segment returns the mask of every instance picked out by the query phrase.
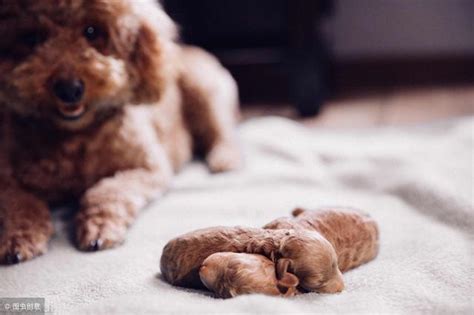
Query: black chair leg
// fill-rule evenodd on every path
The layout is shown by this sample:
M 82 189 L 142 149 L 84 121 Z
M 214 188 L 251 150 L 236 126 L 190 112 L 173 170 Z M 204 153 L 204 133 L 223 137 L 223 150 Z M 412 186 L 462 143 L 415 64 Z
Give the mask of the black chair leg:
M 290 87 L 293 101 L 299 114 L 303 117 L 307 117 L 314 116 L 320 113 L 324 102 L 327 96 L 326 80 L 323 67 L 313 60 L 314 56 L 313 57 L 300 59 L 295 63 L 293 63 L 294 67 L 292 71 Z
M 327 48 L 318 31 L 319 29 L 318 25 L 319 17 L 327 10 L 326 6 L 330 4 L 328 1 L 302 0 L 293 0 L 288 2 L 289 24 L 289 45 L 290 63 L 290 95 L 300 115 L 304 117 L 313 116 L 319 113 L 328 94 L 329 86 L 328 70 L 329 62 Z

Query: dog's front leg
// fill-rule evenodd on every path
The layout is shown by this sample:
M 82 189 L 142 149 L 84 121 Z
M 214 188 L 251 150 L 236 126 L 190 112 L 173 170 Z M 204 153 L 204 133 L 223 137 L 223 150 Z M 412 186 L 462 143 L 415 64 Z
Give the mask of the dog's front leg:
M 238 96 L 237 85 L 228 71 L 223 68 L 215 58 L 198 48 L 184 47 L 182 57 L 185 70 L 181 75 L 180 86 L 184 96 L 185 108 L 185 115 L 198 148 L 203 151 L 209 169 L 213 172 L 223 172 L 238 169 L 242 163 L 241 152 L 235 135 L 238 112 Z
M 93 251 L 115 247 L 123 242 L 128 228 L 133 222 L 139 210 L 145 206 L 153 199 L 158 197 L 163 194 L 169 184 L 171 171 L 151 171 L 147 169 L 135 169 L 118 172 L 115 176 L 103 179 L 87 191 L 83 197 L 81 203 L 81 209 L 76 218 L 76 239 L 79 249 L 84 250 Z
M 0 183 L 0 263 L 5 264 L 12 264 L 31 259 L 46 252 L 47 248 L 47 244 L 53 232 L 52 224 L 49 209 L 46 203 L 29 193 L 10 183 L 4 185 Z

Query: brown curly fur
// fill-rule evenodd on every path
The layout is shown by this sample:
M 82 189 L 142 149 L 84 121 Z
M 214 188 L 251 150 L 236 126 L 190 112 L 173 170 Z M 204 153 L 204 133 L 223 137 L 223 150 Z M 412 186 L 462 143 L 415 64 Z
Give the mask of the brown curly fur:
M 275 230 L 276 234 L 266 234 L 259 229 L 213 228 L 191 232 L 169 242 L 164 250 L 161 265 L 166 280 L 177 285 L 196 285 L 195 272 L 196 266 L 201 266 L 199 272 L 201 282 L 219 297 L 228 298 L 243 294 L 258 293 L 262 294 L 292 296 L 302 292 L 301 288 L 322 293 L 339 293 L 344 287 L 341 273 L 374 259 L 378 252 L 379 242 L 378 228 L 376 222 L 367 215 L 356 209 L 338 208 L 323 208 L 312 211 L 297 208 L 292 212 L 293 218 L 284 217 L 275 220 L 264 226 L 264 229 Z M 311 239 L 303 238 L 304 234 L 296 234 L 292 242 L 280 240 L 288 231 L 311 231 L 319 237 L 317 242 Z M 265 239 L 265 250 L 260 249 L 262 237 Z M 322 246 L 327 239 L 332 246 Z M 319 243 L 319 247 L 308 246 Z M 330 259 L 332 253 L 338 257 Z
M 340 208 L 323 208 L 311 211 L 298 208 L 293 211 L 293 218 L 289 218 L 285 217 L 277 219 L 264 226 L 267 229 L 305 229 L 319 232 L 322 235 L 333 245 L 338 257 L 338 266 L 342 273 L 361 265 L 375 258 L 378 252 L 379 244 L 379 236 L 378 227 L 375 221 L 369 216 L 356 209 Z
M 293 296 L 300 292 L 297 288 L 299 281 L 296 276 L 288 272 L 277 276 L 274 262 L 262 255 L 241 253 L 222 252 L 213 254 L 206 258 L 202 264 L 199 272 L 201 280 L 208 289 L 216 293 L 219 297 L 224 298 L 234 297 L 238 295 L 256 293 L 270 295 Z
M 264 256 L 276 262 L 276 269 L 279 279 L 288 272 L 294 274 L 299 280 L 299 286 L 304 290 L 320 292 L 340 292 L 343 287 L 342 275 L 337 267 L 337 256 L 331 244 L 318 233 L 301 229 L 293 230 L 281 229 L 275 230 L 256 228 L 230 227 L 212 227 L 191 232 L 180 236 L 168 242 L 163 251 L 160 263 L 161 271 L 165 280 L 174 285 L 195 288 L 204 288 L 199 275 L 199 271 L 206 258 L 215 253 L 226 252 L 257 254 Z
M 96 250 L 116 246 L 124 240 L 127 228 L 133 221 L 138 211 L 152 199 L 165 192 L 174 172 L 190 159 L 194 149 L 204 154 L 211 171 L 226 171 L 239 167 L 240 159 L 234 136 L 235 114 L 237 110 L 237 93 L 234 81 L 212 56 L 198 49 L 179 45 L 176 40 L 176 27 L 154 0 L 0 0 L 0 124 L 0 262 L 12 263 L 30 259 L 46 251 L 48 240 L 53 232 L 48 205 L 72 199 L 80 200 L 80 209 L 76 219 L 76 242 L 81 250 Z M 71 119 L 69 109 L 52 91 L 53 81 L 72 78 L 83 80 L 85 87 L 84 95 L 73 107 L 80 115 Z M 84 37 L 84 30 L 90 25 L 97 30 L 98 36 L 92 39 Z

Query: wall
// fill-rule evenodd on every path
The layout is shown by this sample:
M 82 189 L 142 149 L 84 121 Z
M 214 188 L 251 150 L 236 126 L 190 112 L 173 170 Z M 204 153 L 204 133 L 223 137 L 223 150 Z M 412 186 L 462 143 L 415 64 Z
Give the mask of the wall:
M 445 55 L 449 56 L 458 55 L 474 55 L 474 0 L 340 0 L 336 2 L 335 15 L 330 18 L 327 24 L 329 37 L 336 55 L 345 58 L 352 58 L 372 56 L 408 56 Z

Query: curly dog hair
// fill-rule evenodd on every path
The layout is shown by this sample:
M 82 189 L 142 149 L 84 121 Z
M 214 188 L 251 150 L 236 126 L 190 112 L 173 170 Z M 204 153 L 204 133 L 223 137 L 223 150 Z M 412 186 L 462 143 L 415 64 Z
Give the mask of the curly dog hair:
M 44 253 L 53 230 L 48 206 L 76 199 L 81 205 L 75 220 L 75 239 L 80 250 L 100 250 L 116 246 L 124 241 L 127 229 L 131 225 L 140 209 L 166 191 L 172 177 L 197 151 L 203 155 L 211 171 L 216 172 L 232 170 L 239 167 L 241 160 L 234 132 L 238 110 L 237 88 L 230 74 L 212 56 L 199 49 L 178 44 L 176 26 L 155 0 L 0 0 L 0 191 L 0 262 L 17 263 Z

